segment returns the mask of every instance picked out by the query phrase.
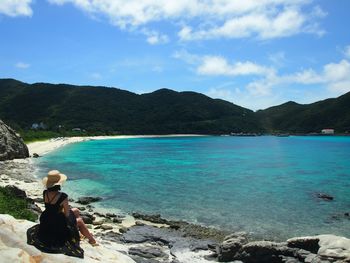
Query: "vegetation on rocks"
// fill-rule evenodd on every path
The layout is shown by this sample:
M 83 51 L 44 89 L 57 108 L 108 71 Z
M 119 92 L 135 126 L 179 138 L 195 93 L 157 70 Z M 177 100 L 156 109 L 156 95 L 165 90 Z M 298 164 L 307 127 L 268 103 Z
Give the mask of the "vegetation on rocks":
M 29 202 L 26 200 L 22 198 L 16 197 L 14 193 L 10 191 L 10 190 L 3 187 L 0 187 L 0 214 L 9 214 L 18 219 L 24 219 L 32 221 L 34 221 L 37 219 L 37 215 L 29 209 L 28 208 Z

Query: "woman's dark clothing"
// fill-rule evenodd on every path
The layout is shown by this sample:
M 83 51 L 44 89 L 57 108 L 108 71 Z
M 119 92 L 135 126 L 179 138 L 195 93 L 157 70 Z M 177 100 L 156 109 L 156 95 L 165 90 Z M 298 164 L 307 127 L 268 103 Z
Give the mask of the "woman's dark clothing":
M 54 253 L 62 253 L 67 255 L 79 257 L 83 258 L 83 250 L 80 248 L 79 243 L 80 239 L 75 216 L 71 210 L 69 212 L 70 214 L 68 219 L 62 211 L 61 203 L 67 198 L 67 194 L 58 192 L 59 197 L 53 205 L 49 202 L 45 204 L 45 209 L 40 217 L 40 224 L 28 229 L 27 234 L 28 244 L 33 245 L 43 252 Z M 47 193 L 46 189 L 43 193 L 44 199 Z M 55 199 L 55 195 L 51 201 Z

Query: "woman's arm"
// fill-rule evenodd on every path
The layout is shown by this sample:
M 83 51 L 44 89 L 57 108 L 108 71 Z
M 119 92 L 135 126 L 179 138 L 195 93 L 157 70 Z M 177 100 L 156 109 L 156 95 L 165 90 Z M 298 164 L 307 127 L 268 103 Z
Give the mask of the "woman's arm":
M 70 216 L 69 215 L 69 208 L 70 210 L 68 202 L 68 198 L 65 198 L 62 203 L 63 209 L 65 211 L 63 211 L 66 217 Z

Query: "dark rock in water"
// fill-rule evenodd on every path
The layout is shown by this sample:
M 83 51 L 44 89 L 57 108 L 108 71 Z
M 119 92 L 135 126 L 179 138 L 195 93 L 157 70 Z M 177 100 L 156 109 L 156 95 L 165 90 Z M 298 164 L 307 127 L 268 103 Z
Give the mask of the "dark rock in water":
M 191 237 L 199 239 L 209 239 L 219 241 L 221 242 L 228 233 L 214 228 L 206 227 L 199 225 L 192 224 L 184 221 L 179 221 L 167 220 L 163 218 L 159 214 L 153 215 L 146 215 L 138 213 L 134 213 L 132 214 L 135 219 L 140 219 L 154 223 L 169 225 L 171 229 L 178 230 L 182 232 L 184 236 Z
M 26 195 L 25 191 L 24 191 L 13 185 L 9 185 L 5 186 L 6 189 L 17 197 L 19 198 L 26 199 L 27 199 L 27 195 Z
M 148 221 L 154 223 L 162 224 L 166 224 L 169 222 L 165 219 L 161 218 L 161 216 L 160 214 L 152 215 L 146 215 L 135 212 L 131 215 L 136 219 L 140 219 Z
M 22 139 L 19 135 L 17 135 L 15 131 L 0 120 L 0 161 L 10 160 L 18 158 L 25 158 L 29 157 L 29 152 L 27 147 L 24 143 Z
M 69 198 L 68 201 L 70 202 L 74 202 L 76 201 L 72 198 Z
M 35 158 L 39 158 L 41 156 L 39 154 L 35 153 L 33 153 L 32 157 Z
M 85 205 L 90 204 L 90 203 L 95 202 L 102 200 L 102 198 L 100 197 L 91 197 L 87 196 L 89 197 L 83 197 L 77 198 L 79 199 L 75 202 Z
M 128 252 L 130 255 L 134 255 L 139 256 L 145 258 L 167 258 L 168 256 L 165 252 L 164 253 L 160 247 L 150 246 L 141 246 L 139 247 L 131 247 Z
M 322 199 L 326 201 L 330 201 L 334 200 L 334 197 L 330 195 L 323 193 L 317 193 L 317 197 L 320 199 Z
M 350 215 L 349 211 L 348 213 L 347 211 L 345 214 L 344 212 L 344 216 L 349 217 Z

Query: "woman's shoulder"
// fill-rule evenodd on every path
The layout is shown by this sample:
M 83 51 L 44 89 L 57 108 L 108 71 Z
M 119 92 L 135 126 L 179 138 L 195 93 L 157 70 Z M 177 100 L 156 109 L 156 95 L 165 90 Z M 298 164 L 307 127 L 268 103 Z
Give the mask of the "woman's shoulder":
M 68 198 L 68 195 L 66 193 L 62 192 L 61 193 L 61 198 L 63 199 Z

